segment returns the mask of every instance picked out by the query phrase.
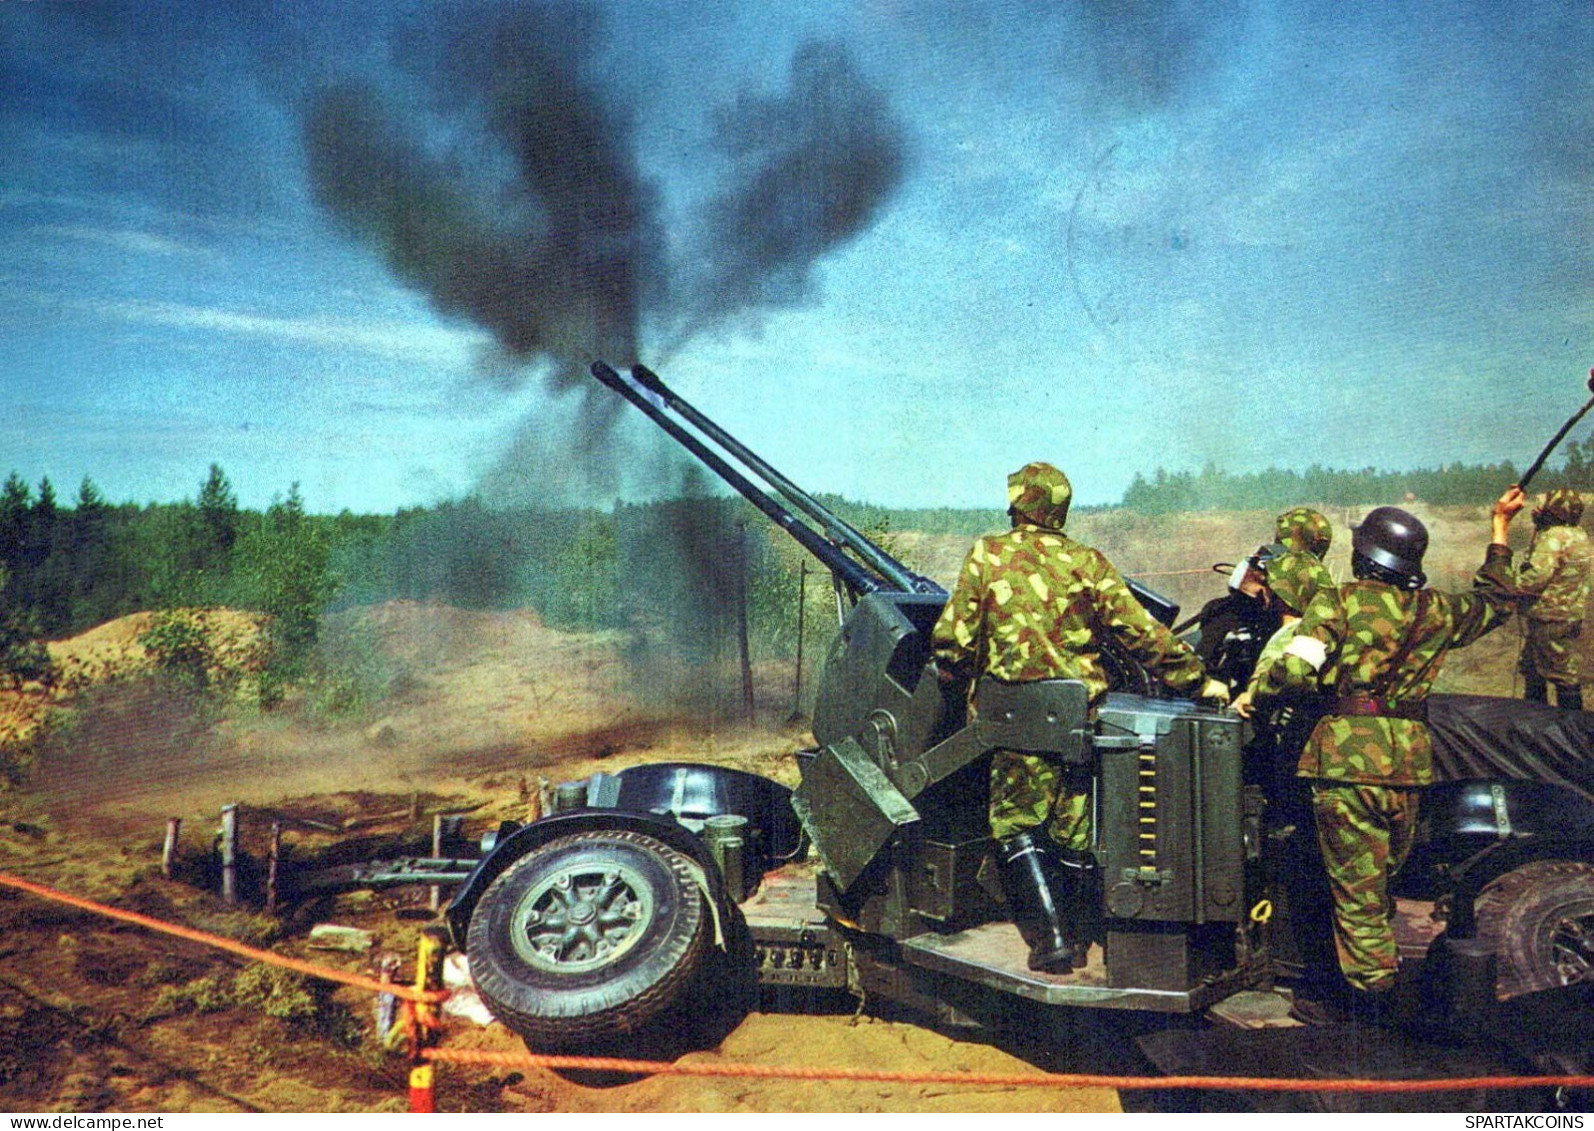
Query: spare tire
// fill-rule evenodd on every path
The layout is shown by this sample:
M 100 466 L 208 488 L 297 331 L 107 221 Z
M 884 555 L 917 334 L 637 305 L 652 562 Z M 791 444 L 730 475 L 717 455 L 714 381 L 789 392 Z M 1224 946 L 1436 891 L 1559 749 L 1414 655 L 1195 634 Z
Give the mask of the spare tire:
M 537 1050 L 603 1046 L 642 1027 L 672 1005 L 703 962 L 709 916 L 689 858 L 660 841 L 636 832 L 593 830 L 554 839 L 512 864 L 485 889 L 473 912 L 467 931 L 466 949 L 476 989 L 495 1016 Z
M 1478 940 L 1491 944 L 1497 959 L 1496 993 L 1500 999 L 1567 985 L 1594 983 L 1594 863 L 1572 860 L 1542 860 L 1526 864 L 1489 882 L 1475 902 Z

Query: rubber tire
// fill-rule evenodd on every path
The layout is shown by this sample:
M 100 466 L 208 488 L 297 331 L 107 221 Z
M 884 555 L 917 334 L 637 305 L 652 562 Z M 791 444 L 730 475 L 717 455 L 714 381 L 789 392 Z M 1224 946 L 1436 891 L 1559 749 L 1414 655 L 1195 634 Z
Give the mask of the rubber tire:
M 1544 860 L 1528 863 L 1489 882 L 1475 901 L 1478 939 L 1491 945 L 1497 960 L 1496 996 L 1502 1000 L 1537 991 L 1594 980 L 1594 863 L 1568 860 Z M 1558 957 L 1557 941 L 1564 947 L 1567 931 L 1581 932 L 1583 956 L 1568 966 L 1564 949 Z
M 657 840 L 634 832 L 597 830 L 554 839 L 511 865 L 483 891 L 468 926 L 466 950 L 475 987 L 493 1014 L 534 1049 L 549 1051 L 579 1047 L 611 1048 L 617 1039 L 635 1033 L 672 1005 L 694 978 L 703 962 L 710 918 L 688 857 Z M 551 876 L 576 870 L 598 870 L 618 864 L 644 884 L 652 909 L 637 941 L 618 957 L 593 969 L 560 972 L 535 965 L 515 950 L 511 937 L 511 922 L 518 906 Z

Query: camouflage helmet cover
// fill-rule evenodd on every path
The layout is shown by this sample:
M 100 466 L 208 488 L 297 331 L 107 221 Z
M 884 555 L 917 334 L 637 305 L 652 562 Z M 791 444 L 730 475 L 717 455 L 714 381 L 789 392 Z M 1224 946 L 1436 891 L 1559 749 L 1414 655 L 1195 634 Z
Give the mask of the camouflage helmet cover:
M 1052 465 L 1042 462 L 1031 462 L 1008 477 L 1009 511 L 1015 522 L 1022 522 L 1059 531 L 1063 529 L 1072 497 L 1071 483 L 1063 472 Z
M 1300 551 L 1286 550 L 1269 557 L 1264 566 L 1268 587 L 1279 600 L 1297 615 L 1302 614 L 1322 587 L 1326 568 L 1313 557 Z
M 1583 502 L 1578 492 L 1565 488 L 1558 488 L 1547 492 L 1545 498 L 1532 514 L 1535 524 L 1541 526 L 1561 525 L 1574 526 L 1579 524 L 1584 510 Z
M 1328 518 L 1316 511 L 1305 506 L 1293 508 L 1279 515 L 1276 520 L 1276 540 L 1291 550 L 1309 553 L 1321 558 L 1327 554 L 1332 542 L 1332 528 Z

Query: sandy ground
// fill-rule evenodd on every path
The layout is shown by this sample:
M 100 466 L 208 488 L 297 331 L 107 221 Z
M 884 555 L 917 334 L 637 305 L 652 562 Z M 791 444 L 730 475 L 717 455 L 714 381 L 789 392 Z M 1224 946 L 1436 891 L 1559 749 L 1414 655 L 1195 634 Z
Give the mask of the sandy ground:
M 468 833 L 530 816 L 539 785 L 650 760 L 708 760 L 795 781 L 794 751 L 809 739 L 799 725 L 695 724 L 627 692 L 617 638 L 555 633 L 528 613 L 487 614 L 399 602 L 364 614 L 386 656 L 415 670 L 400 695 L 357 723 L 328 724 L 288 705 L 273 714 L 222 711 L 157 683 L 124 678 L 99 695 L 43 753 L 28 786 L 0 796 L 0 870 L 107 903 L 236 937 L 269 941 L 275 928 L 259 915 L 226 909 L 212 891 L 161 877 L 159 859 L 166 818 L 182 817 L 182 852 L 191 865 L 206 855 L 224 804 L 241 805 L 244 849 L 259 853 L 270 820 L 285 820 L 285 840 L 309 852 L 335 839 L 317 830 L 332 825 L 374 842 L 427 835 L 434 811 L 467 812 Z M 402 1111 L 407 1065 L 369 1037 L 370 995 L 339 989 L 327 1008 L 364 1035 L 358 1047 L 239 1008 L 165 1013 L 162 994 L 207 979 L 230 979 L 242 962 L 201 947 L 0 888 L 0 1028 L 13 1034 L 0 1048 L 0 1109 L 70 1111 Z M 546 1071 L 445 1066 L 438 1071 L 440 1109 L 462 1111 L 1118 1111 L 1115 1093 L 672 1078 L 593 1086 Z M 691 1054 L 694 1059 L 997 1073 L 1034 1072 L 1034 1065 L 996 1047 L 959 1041 L 912 1022 L 851 1013 L 850 1005 L 838 1013 L 752 1013 L 717 1050 Z M 305 921 L 294 920 L 272 949 L 356 972 L 371 970 L 379 952 L 412 959 L 419 930 L 431 917 L 419 890 L 342 897 L 315 917 L 369 930 L 376 948 L 364 955 L 308 950 Z M 453 1019 L 444 1041 L 449 1046 L 520 1052 L 520 1040 L 502 1028 Z M 106 626 L 62 650 L 93 649 L 109 663 L 136 638 L 138 625 Z M 789 670 L 761 672 L 760 718 L 782 719 L 789 711 Z

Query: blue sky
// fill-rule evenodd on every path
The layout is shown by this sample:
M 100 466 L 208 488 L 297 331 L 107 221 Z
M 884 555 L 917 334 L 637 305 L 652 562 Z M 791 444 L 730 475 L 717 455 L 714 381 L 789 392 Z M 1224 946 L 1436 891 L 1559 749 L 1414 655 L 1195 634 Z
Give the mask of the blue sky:
M 1135 473 L 1216 463 L 1230 470 L 1528 460 L 1583 399 L 1594 354 L 1594 10 L 1585 3 L 1165 3 L 663 2 L 529 4 L 13 1 L 0 5 L 0 463 L 69 497 L 86 474 L 114 501 L 191 498 L 212 461 L 222 463 L 245 505 L 263 505 L 297 480 L 312 510 L 386 511 L 466 495 L 599 502 L 674 489 L 681 472 L 647 427 L 578 375 L 592 356 L 652 363 L 678 389 L 807 488 L 900 505 L 999 505 L 1005 473 L 1036 457 L 1065 467 L 1085 503 L 1116 500 Z

